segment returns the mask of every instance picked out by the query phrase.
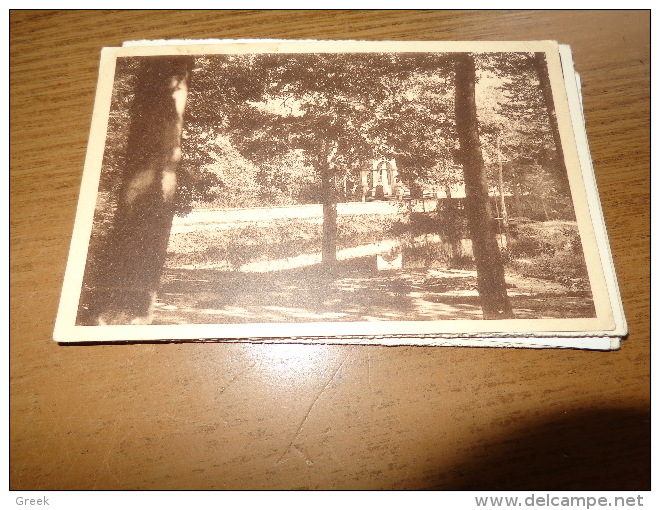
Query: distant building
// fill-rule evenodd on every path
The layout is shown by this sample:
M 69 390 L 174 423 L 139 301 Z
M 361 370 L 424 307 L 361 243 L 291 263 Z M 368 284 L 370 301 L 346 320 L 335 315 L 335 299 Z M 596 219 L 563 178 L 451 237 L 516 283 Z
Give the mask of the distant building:
M 415 193 L 411 193 L 411 189 L 401 181 L 395 159 L 372 160 L 371 164 L 360 171 L 361 177 L 362 200 L 367 201 L 411 198 L 465 198 L 465 189 L 462 183 L 450 186 L 449 190 L 444 186 L 429 186 L 418 189 Z
M 373 160 L 371 166 L 361 170 L 361 176 L 362 196 L 363 200 L 376 200 L 396 197 L 398 189 L 402 187 L 398 177 L 398 172 L 395 160 Z

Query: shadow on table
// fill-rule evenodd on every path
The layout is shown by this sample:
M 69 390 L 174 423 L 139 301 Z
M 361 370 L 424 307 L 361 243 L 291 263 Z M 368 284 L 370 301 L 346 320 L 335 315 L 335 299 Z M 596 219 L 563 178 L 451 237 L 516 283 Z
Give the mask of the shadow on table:
M 651 490 L 651 439 L 650 412 L 634 409 L 602 409 L 573 411 L 545 418 L 513 430 L 508 434 L 493 438 L 487 438 L 476 447 L 473 456 L 439 476 L 429 477 L 426 489 L 478 490 Z

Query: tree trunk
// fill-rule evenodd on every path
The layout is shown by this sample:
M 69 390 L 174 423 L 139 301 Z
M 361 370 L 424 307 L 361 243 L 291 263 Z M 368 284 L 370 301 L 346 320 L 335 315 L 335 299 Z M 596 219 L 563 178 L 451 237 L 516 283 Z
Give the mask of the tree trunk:
M 504 190 L 503 165 L 502 161 L 501 144 L 499 135 L 498 133 L 497 140 L 498 162 L 498 185 L 501 204 L 500 209 L 500 213 L 502 220 L 502 224 L 504 228 L 504 232 L 506 237 L 507 247 L 511 236 L 510 237 L 509 221 L 505 197 Z
M 566 192 L 569 188 L 569 183 L 564 158 L 561 139 L 559 131 L 551 85 L 546 61 L 544 53 L 539 52 L 534 54 L 533 61 L 540 84 L 545 103 L 554 143 L 556 152 L 553 168 L 554 172 L 559 179 L 559 183 Z
M 321 188 L 323 211 L 322 257 L 322 264 L 327 270 L 335 267 L 337 260 L 337 209 L 336 200 L 335 171 L 333 161 L 337 150 L 335 145 L 329 149 L 326 159 L 321 162 L 322 167 L 321 174 Z
M 542 195 L 539 195 L 539 197 L 542 207 L 544 214 L 544 221 L 548 222 L 550 218 L 548 213 L 548 209 L 547 209 L 545 200 Z
M 515 168 L 515 163 L 511 163 L 511 174 L 513 195 L 515 211 L 515 216 L 519 217 L 523 216 L 523 212 L 522 207 L 520 196 L 520 186 L 517 172 Z
M 172 223 L 177 183 L 176 173 L 181 154 L 181 138 L 184 111 L 188 89 L 188 77 L 194 58 L 182 57 L 144 57 L 137 79 L 137 86 L 131 109 L 131 124 L 127 141 L 126 158 L 113 225 L 99 254 L 98 266 L 90 296 L 87 322 L 102 324 L 137 324 L 151 322 L 151 308 L 159 285 Z
M 445 207 L 443 207 L 443 213 L 441 216 L 446 226 L 443 230 L 444 234 L 445 243 L 448 253 L 448 264 L 449 268 L 457 267 L 459 262 L 463 255 L 461 239 L 461 222 L 459 219 L 459 213 L 455 204 L 452 198 L 451 186 L 445 181 L 444 186 L 446 197 Z M 440 205 L 441 199 L 438 199 L 438 205 Z
M 463 168 L 466 196 L 466 213 L 477 271 L 478 289 L 481 301 L 484 319 L 500 319 L 513 317 L 513 312 L 506 291 L 503 266 L 495 233 L 494 222 L 488 197 L 488 188 L 479 138 L 475 93 L 475 66 L 473 57 L 469 54 L 461 54 L 456 57 L 455 104 L 456 127 L 460 146 L 459 157 Z

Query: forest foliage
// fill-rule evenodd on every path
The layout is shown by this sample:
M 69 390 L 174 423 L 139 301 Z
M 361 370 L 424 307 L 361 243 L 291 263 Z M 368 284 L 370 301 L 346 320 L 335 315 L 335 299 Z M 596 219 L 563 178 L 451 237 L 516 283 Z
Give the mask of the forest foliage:
M 457 158 L 458 145 L 454 103 L 454 69 L 448 54 L 404 53 L 353 53 L 345 54 L 276 54 L 208 55 L 195 57 L 182 140 L 183 157 L 179 169 L 177 213 L 184 214 L 196 206 L 237 207 L 276 206 L 322 202 L 321 181 L 323 166 L 331 164 L 333 181 L 339 201 L 360 200 L 360 170 L 370 168 L 374 160 L 395 160 L 403 184 L 409 188 L 445 190 L 461 186 L 463 176 Z M 505 193 L 513 216 L 544 220 L 574 219 L 561 161 L 555 145 L 551 120 L 553 106 L 545 103 L 537 54 L 521 53 L 477 54 L 477 100 L 480 142 L 493 196 Z M 130 106 L 141 58 L 118 58 L 103 164 L 101 190 L 113 194 L 120 179 L 130 118 Z M 498 181 L 498 170 L 502 173 L 503 190 Z
M 236 225 L 181 256 L 193 263 L 219 259 L 233 271 L 260 259 L 284 259 L 304 250 L 321 254 L 321 269 L 328 275 L 338 276 L 338 252 L 344 247 L 395 240 L 397 250 L 423 268 L 438 260 L 450 268 L 474 266 L 484 319 L 514 318 L 505 283 L 503 262 L 532 277 L 562 276 L 582 287 L 586 280 L 559 133 L 545 57 L 543 53 L 302 53 L 223 54 L 189 56 L 123 57 L 117 58 L 95 224 L 109 227 L 92 231 L 92 246 L 109 231 L 115 235 L 105 258 L 92 255 L 86 272 L 110 267 L 121 273 L 126 261 L 159 261 L 138 308 L 131 301 L 135 291 L 131 274 L 121 276 L 126 284 L 121 314 L 144 315 L 165 261 L 173 214 L 185 215 L 197 208 L 260 208 L 322 203 L 322 223 L 301 223 L 289 219 L 270 225 L 267 235 L 258 224 Z M 397 167 L 398 189 L 408 188 L 407 202 L 397 195 L 402 214 L 382 221 L 363 215 L 339 218 L 337 202 L 365 201 L 366 174 L 380 163 Z M 185 91 L 179 114 L 172 90 Z M 533 226 L 534 222 L 566 224 L 560 229 Z M 106 292 L 114 297 L 114 278 L 105 278 Z M 139 192 L 139 207 L 124 199 Z M 424 195 L 438 197 L 427 210 Z M 152 246 L 141 246 L 143 238 L 153 238 Z M 414 210 L 413 201 L 421 202 L 421 212 Z M 162 227 L 157 235 L 152 231 L 156 222 Z M 579 268 L 568 275 L 563 266 Z M 469 237 L 471 254 L 463 248 Z M 142 148 L 142 139 L 154 141 Z M 385 199 L 382 187 L 376 199 Z

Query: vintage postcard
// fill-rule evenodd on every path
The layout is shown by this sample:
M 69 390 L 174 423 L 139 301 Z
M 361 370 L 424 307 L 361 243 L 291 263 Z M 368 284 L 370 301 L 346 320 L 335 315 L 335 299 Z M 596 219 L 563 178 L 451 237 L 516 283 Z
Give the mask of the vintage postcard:
M 232 41 L 215 44 L 168 44 L 104 49 L 79 204 L 54 338 L 58 342 L 220 340 L 449 345 L 566 346 L 592 348 L 615 348 L 626 329 L 582 120 L 579 92 L 568 49 L 553 42 L 478 42 Z

